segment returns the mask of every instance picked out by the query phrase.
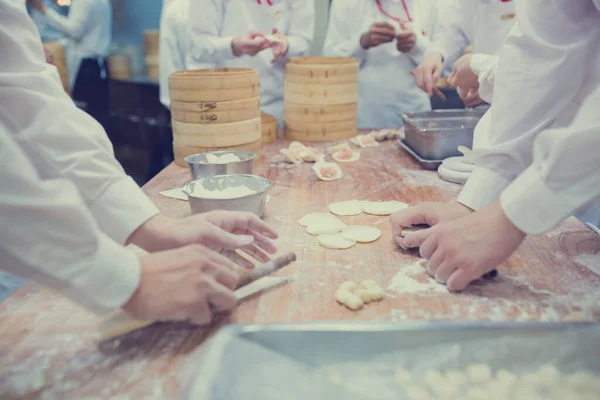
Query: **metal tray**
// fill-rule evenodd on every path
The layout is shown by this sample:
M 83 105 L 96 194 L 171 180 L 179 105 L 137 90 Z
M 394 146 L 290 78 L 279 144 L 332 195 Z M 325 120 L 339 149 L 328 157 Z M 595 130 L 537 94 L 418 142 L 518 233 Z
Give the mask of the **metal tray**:
M 189 359 L 184 369 L 185 389 L 183 399 L 225 400 L 243 398 L 280 399 L 310 398 L 314 399 L 341 398 L 328 396 L 345 389 L 320 379 L 324 371 L 341 371 L 373 374 L 373 380 L 383 380 L 388 374 L 392 380 L 398 366 L 419 372 L 434 368 L 463 368 L 472 363 L 487 363 L 493 370 L 502 368 L 521 373 L 528 373 L 544 364 L 551 363 L 564 374 L 584 370 L 600 374 L 600 323 L 502 323 L 468 322 L 360 323 L 315 323 L 233 326 L 225 328 Z M 378 398 L 403 398 L 391 396 L 378 396 Z
M 458 145 L 472 148 L 474 129 L 485 112 L 473 110 L 436 110 L 426 112 L 403 114 L 405 133 L 405 141 L 421 158 L 441 160 L 454 156 L 459 156 Z
M 429 170 L 437 170 L 440 165 L 442 164 L 443 160 L 427 160 L 422 158 L 414 151 L 410 147 L 410 146 L 401 139 L 398 139 L 398 142 L 402 148 L 412 156 L 424 169 Z

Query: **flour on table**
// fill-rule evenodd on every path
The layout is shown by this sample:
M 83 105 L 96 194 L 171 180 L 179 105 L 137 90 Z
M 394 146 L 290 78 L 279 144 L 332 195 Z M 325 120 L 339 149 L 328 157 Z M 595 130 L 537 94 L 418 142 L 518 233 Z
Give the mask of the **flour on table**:
M 188 198 L 181 188 L 172 188 L 174 189 L 170 189 L 159 192 L 159 194 L 165 197 L 181 200 L 186 201 L 188 201 Z
M 193 193 L 195 197 L 211 199 L 230 199 L 239 198 L 250 195 L 256 194 L 256 192 L 246 186 L 229 187 L 222 189 L 209 190 L 205 188 L 201 185 L 195 185 Z
M 400 270 L 393 279 L 391 284 L 388 288 L 388 290 L 404 294 L 407 293 L 412 294 L 421 293 L 425 294 L 430 293 L 451 293 L 446 286 L 437 282 L 428 275 L 426 270 L 421 265 L 422 261 L 418 261 L 410 265 L 401 268 Z M 419 280 L 414 279 L 418 276 Z
M 206 156 L 207 163 L 214 164 L 224 164 L 241 161 L 241 159 L 236 155 L 232 153 L 228 153 L 221 155 L 216 155 L 208 153 Z

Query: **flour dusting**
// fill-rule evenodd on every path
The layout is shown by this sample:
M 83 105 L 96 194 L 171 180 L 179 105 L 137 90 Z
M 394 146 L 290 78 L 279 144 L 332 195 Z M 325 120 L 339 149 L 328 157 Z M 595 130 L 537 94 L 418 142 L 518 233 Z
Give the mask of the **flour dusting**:
M 430 277 L 422 266 L 420 260 L 410 265 L 402 268 L 393 279 L 391 285 L 386 289 L 404 294 L 427 293 L 449 293 L 449 291 L 445 285 L 440 284 Z M 415 279 L 419 276 L 419 280 Z

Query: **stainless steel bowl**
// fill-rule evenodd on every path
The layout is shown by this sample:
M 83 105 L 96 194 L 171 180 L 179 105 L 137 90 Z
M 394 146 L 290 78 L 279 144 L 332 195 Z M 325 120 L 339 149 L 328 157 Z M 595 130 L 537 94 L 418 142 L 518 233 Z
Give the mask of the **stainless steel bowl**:
M 255 153 L 244 151 L 239 151 L 216 151 L 196 154 L 188 156 L 184 159 L 188 164 L 192 179 L 199 179 L 212 176 L 242 174 L 252 174 L 254 161 L 257 156 Z M 225 154 L 234 154 L 241 160 L 223 164 L 210 163 L 206 157 L 210 154 L 217 156 L 221 156 Z
M 194 214 L 217 210 L 240 211 L 246 211 L 251 212 L 262 218 L 264 213 L 267 197 L 267 191 L 271 187 L 272 182 L 262 177 L 246 174 L 237 174 L 235 175 L 224 175 L 208 177 L 192 181 L 188 183 L 183 187 L 183 191 L 188 197 L 188 201 L 192 213 Z M 231 187 L 246 186 L 257 193 L 237 198 L 219 199 L 202 197 L 194 194 L 196 185 L 200 185 L 208 190 L 213 190 L 217 189 L 222 190 Z

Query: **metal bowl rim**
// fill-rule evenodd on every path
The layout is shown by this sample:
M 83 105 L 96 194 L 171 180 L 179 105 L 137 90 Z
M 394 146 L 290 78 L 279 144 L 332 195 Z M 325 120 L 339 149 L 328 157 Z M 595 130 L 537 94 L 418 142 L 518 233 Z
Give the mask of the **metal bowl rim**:
M 223 201 L 226 200 L 237 200 L 259 195 L 265 194 L 269 188 L 273 185 L 273 182 L 263 177 L 255 175 L 249 174 L 232 174 L 230 175 L 217 175 L 193 180 L 186 183 L 182 189 L 183 192 L 189 197 L 196 198 L 194 199 L 209 200 Z M 248 177 L 252 178 L 256 178 L 266 183 L 267 185 L 262 191 L 240 197 L 232 198 L 207 198 L 194 195 L 189 192 L 188 188 L 192 183 L 199 182 L 209 179 L 224 178 L 231 177 L 235 176 Z
M 253 161 L 257 158 L 257 153 L 241 150 L 218 150 L 220 151 L 215 151 L 192 154 L 184 158 L 184 161 L 189 165 L 224 165 L 244 163 L 244 162 Z M 242 151 L 251 155 L 249 158 L 244 160 L 227 162 L 228 163 L 215 163 L 192 161 L 188 159 L 196 156 L 209 154 L 228 153 L 236 153 Z

